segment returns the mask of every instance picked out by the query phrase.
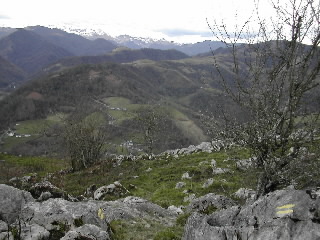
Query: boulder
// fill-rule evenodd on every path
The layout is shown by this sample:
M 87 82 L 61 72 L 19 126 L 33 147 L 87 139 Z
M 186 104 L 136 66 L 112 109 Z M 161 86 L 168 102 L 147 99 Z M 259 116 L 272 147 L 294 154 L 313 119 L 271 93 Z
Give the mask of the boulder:
M 301 190 L 293 190 L 287 189 L 273 192 L 263 197 L 252 203 L 246 203 L 243 207 L 235 206 L 206 215 L 195 212 L 189 218 L 185 227 L 183 238 L 185 240 L 200 240 L 205 239 L 220 240 L 238 239 L 247 240 L 286 239 L 305 240 L 320 239 L 320 198 L 311 198 L 309 194 Z
M 11 186 L 0 184 L 0 219 L 5 221 L 10 224 L 11 224 L 15 222 L 24 206 L 29 202 L 33 202 L 35 201 L 30 193 L 22 190 L 20 190 Z
M 196 146 L 197 151 L 205 152 L 210 153 L 214 150 L 213 149 L 212 143 L 208 142 L 204 142 L 200 143 L 200 144 Z
M 62 190 L 55 186 L 51 183 L 48 181 L 43 181 L 33 185 L 29 190 L 33 197 L 38 198 L 40 197 L 42 193 L 47 192 L 51 193 L 51 197 L 56 198 L 62 198 L 67 196 L 67 194 Z
M 108 186 L 103 186 L 99 188 L 94 192 L 93 196 L 95 200 L 99 200 L 103 198 L 104 196 L 108 194 L 113 195 L 118 197 L 123 196 L 127 193 L 128 193 L 128 190 L 122 186 L 120 182 L 117 181 L 112 184 L 106 185 Z
M 40 196 L 37 200 L 38 201 L 43 202 L 41 201 L 45 201 L 52 197 L 52 194 L 49 192 L 42 192 Z
M 167 210 L 172 211 L 176 214 L 183 214 L 183 211 L 181 206 L 179 207 L 177 207 L 173 205 L 172 205 L 167 208 L 169 209 Z
M 129 196 L 125 198 L 107 202 L 103 201 L 90 200 L 85 202 L 73 202 L 60 198 L 49 198 L 48 200 L 40 202 L 33 199 L 30 193 L 6 185 L 0 184 L 0 209 L 1 217 L 4 221 L 0 221 L 0 239 L 13 239 L 12 234 L 7 232 L 8 224 L 17 229 L 21 228 L 21 239 L 48 239 L 52 234 L 58 239 L 111 239 L 108 234 L 110 222 L 114 220 L 129 221 L 134 221 L 138 219 L 150 224 L 154 223 L 163 225 L 167 227 L 174 225 L 178 212 L 172 210 L 165 209 L 142 198 Z M 113 184 L 119 186 L 118 181 Z

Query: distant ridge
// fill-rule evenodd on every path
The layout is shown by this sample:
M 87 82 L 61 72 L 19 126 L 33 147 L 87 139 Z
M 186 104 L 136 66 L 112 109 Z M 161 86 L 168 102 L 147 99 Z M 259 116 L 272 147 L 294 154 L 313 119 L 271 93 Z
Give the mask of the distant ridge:
M 0 40 L 0 55 L 7 60 L 16 65 L 26 72 L 27 74 L 31 75 L 39 71 L 45 66 L 54 62 L 62 58 L 69 56 L 73 56 L 73 54 L 66 50 L 51 43 L 47 41 L 39 35 L 31 31 L 23 29 L 18 29 L 18 30 Z

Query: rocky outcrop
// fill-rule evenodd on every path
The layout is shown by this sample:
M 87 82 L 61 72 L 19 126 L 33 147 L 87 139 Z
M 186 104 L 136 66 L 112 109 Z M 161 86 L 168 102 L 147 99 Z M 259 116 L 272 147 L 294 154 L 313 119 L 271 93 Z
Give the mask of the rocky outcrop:
M 185 227 L 183 240 L 203 240 L 207 239 L 216 240 L 232 240 L 236 239 L 247 240 L 265 240 L 284 239 L 305 240 L 320 239 L 320 198 L 315 195 L 308 194 L 306 191 L 298 190 L 280 190 L 269 194 L 259 199 L 253 203 L 244 205 L 243 207 L 235 206 L 222 210 L 217 211 L 209 215 L 205 215 L 195 211 L 189 218 Z
M 215 194 L 214 193 L 210 193 L 198 198 L 197 198 L 193 200 L 192 201 L 187 208 L 187 211 L 190 212 L 196 211 L 201 212 L 206 212 L 213 209 L 217 210 L 218 209 L 225 209 L 235 205 L 237 204 L 232 200 L 224 196 Z
M 51 198 L 42 202 L 34 200 L 30 193 L 5 185 L 0 185 L 0 209 L 1 219 L 6 220 L 0 223 L 1 229 L 0 236 L 12 236 L 12 233 L 8 232 L 8 224 L 16 229 L 19 229 L 19 236 L 23 239 L 46 239 L 55 235 L 55 239 L 110 239 L 110 222 L 114 220 L 128 220 L 143 219 L 143 221 L 151 223 L 157 222 L 167 226 L 173 225 L 178 213 L 170 209 L 165 209 L 146 200 L 136 197 L 128 197 L 114 201 L 101 201 L 91 200 L 84 202 L 73 202 L 60 198 Z
M 23 191 L 8 185 L 0 184 L 0 220 L 3 220 L 10 224 L 14 222 L 18 217 L 21 211 L 25 206 L 27 203 L 35 201 L 32 196 L 29 192 Z
M 69 240 L 86 239 L 105 240 L 109 240 L 111 239 L 109 233 L 106 231 L 104 231 L 100 228 L 94 225 L 90 224 L 86 224 L 82 226 L 68 232 L 67 233 L 64 237 L 61 238 L 61 240 Z
M 99 188 L 94 192 L 93 196 L 95 200 L 100 200 L 105 196 L 108 194 L 111 195 L 119 197 L 121 197 L 130 192 L 119 182 L 117 181 L 113 183 L 106 186 L 103 186 Z
M 166 155 L 166 154 L 175 156 L 182 155 L 186 155 L 191 154 L 197 152 L 205 152 L 210 153 L 214 151 L 219 151 L 222 149 L 227 147 L 226 144 L 221 141 L 215 141 L 211 142 L 203 142 L 197 146 L 191 145 L 189 147 L 180 149 L 170 150 L 166 151 L 161 155 Z

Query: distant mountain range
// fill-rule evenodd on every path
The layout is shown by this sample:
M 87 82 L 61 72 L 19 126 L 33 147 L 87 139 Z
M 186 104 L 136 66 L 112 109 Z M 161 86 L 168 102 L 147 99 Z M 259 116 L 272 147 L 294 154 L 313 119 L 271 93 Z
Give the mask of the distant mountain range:
M 58 69 L 85 63 L 119 62 L 128 62 L 142 59 L 157 60 L 174 60 L 186 58 L 190 56 L 199 54 L 213 50 L 221 46 L 221 43 L 207 41 L 194 44 L 178 44 L 164 40 L 157 40 L 132 37 L 125 35 L 114 38 L 102 33 L 96 33 L 89 35 L 84 31 L 78 30 L 73 30 L 79 34 L 64 31 L 60 29 L 37 26 L 32 26 L 21 29 L 7 28 L 0 28 L 0 52 L 1 62 L 7 62 L 0 67 L 0 88 L 4 89 L 12 87 L 42 72 L 50 69 L 50 71 L 59 65 Z M 118 48 L 119 50 L 113 51 Z

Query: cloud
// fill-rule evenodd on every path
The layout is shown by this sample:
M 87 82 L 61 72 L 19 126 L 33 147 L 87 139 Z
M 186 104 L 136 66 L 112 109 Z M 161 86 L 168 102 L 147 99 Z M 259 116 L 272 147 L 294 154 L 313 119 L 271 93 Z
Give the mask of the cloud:
M 11 19 L 9 16 L 2 14 L 0 14 L 0 19 Z
M 159 31 L 166 35 L 170 37 L 174 37 L 185 36 L 194 35 L 204 37 L 211 37 L 212 35 L 213 34 L 209 31 L 196 31 L 185 29 L 163 29 Z

